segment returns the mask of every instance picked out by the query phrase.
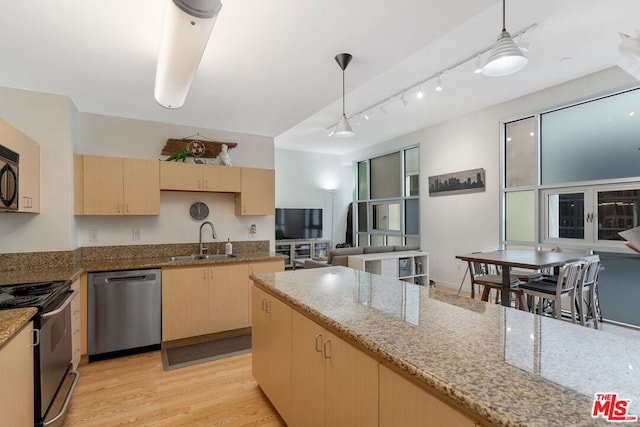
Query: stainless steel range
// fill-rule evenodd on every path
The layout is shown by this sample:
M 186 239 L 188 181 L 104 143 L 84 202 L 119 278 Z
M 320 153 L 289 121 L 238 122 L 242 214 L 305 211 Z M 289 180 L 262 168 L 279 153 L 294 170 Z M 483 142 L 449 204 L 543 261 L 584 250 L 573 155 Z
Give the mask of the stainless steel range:
M 42 282 L 0 286 L 0 309 L 6 309 L 24 307 L 35 307 L 38 311 L 33 320 L 36 339 L 34 347 L 34 426 L 52 426 L 61 425 L 79 376 L 78 372 L 72 369 L 71 318 L 70 302 L 78 292 L 71 290 L 71 281 L 62 281 Z

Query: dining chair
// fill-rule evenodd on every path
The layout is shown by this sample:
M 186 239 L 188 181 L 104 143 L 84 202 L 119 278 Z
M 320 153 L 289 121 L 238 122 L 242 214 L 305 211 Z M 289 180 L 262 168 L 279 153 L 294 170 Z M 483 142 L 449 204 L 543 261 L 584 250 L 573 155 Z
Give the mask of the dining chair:
M 502 288 L 502 271 L 498 266 L 477 262 L 468 261 L 471 284 L 471 298 L 475 298 L 475 287 L 479 286 L 482 291 L 480 300 L 488 302 L 492 291 L 495 291 L 495 303 L 500 303 L 500 292 Z M 527 307 L 523 292 L 518 286 L 520 282 L 517 277 L 512 277 L 510 281 L 510 292 L 515 295 L 517 308 L 527 311 Z
M 598 276 L 600 271 L 601 265 L 600 259 L 598 255 L 594 255 L 584 258 L 584 263 L 582 277 L 577 288 L 576 297 L 576 301 L 577 313 L 579 321 L 583 327 L 592 322 L 595 329 L 598 329 L 599 321 L 601 317 L 597 292 L 597 288 Z
M 532 300 L 531 308 L 537 307 L 537 314 L 546 314 L 546 302 L 550 303 L 551 315 L 562 320 L 562 303 L 563 299 L 569 299 L 570 313 L 570 320 L 576 324 L 576 306 L 575 302 L 576 294 L 576 290 L 582 277 L 583 262 L 579 261 L 572 262 L 564 264 L 560 269 L 557 280 L 553 281 L 544 279 L 522 283 L 518 286 L 524 291 L 525 295 Z

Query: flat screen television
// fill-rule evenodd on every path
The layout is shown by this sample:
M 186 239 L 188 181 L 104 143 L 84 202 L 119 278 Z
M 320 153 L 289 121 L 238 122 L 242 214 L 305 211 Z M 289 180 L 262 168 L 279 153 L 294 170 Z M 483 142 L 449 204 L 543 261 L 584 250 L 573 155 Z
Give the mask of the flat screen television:
M 318 208 L 276 208 L 275 217 L 275 226 L 276 240 L 293 240 L 322 238 L 323 226 L 323 220 L 322 209 Z

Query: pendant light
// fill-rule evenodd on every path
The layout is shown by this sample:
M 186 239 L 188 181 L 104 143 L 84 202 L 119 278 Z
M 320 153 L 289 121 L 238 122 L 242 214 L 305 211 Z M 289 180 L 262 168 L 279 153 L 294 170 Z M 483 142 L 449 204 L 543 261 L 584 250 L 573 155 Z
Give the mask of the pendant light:
M 486 63 L 482 69 L 483 74 L 489 76 L 504 76 L 512 74 L 524 68 L 527 64 L 528 60 L 506 30 L 505 17 L 505 0 L 503 0 L 503 28 L 494 46 L 487 59 Z
M 345 85 L 344 72 L 347 67 L 351 61 L 352 55 L 348 53 L 341 53 L 336 55 L 335 59 L 338 64 L 342 70 L 342 116 L 340 120 L 336 126 L 332 135 L 339 138 L 346 138 L 354 136 L 354 132 L 351 127 L 346 116 L 345 109 Z

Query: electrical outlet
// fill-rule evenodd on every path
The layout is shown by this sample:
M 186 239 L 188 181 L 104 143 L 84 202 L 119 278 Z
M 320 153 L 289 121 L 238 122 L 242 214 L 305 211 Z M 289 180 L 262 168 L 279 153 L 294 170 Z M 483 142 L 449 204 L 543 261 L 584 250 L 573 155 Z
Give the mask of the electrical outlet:
M 89 230 L 89 241 L 92 242 L 97 242 L 99 241 L 99 237 L 98 230 L 94 229 L 90 229 L 92 230 Z
M 135 241 L 140 241 L 141 239 L 141 230 L 139 229 L 132 229 L 132 240 Z

